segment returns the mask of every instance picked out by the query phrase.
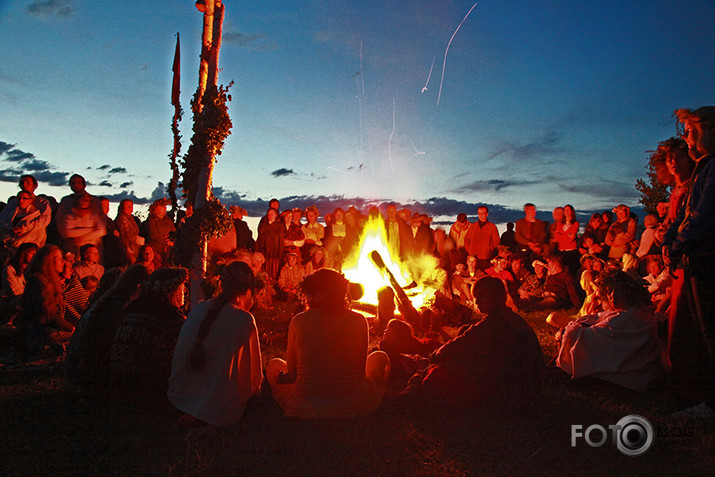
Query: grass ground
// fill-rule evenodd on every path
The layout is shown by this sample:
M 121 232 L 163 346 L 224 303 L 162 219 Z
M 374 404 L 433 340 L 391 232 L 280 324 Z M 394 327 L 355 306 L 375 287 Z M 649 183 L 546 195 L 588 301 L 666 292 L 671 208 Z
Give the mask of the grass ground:
M 465 475 L 711 475 L 715 465 L 715 422 L 693 424 L 670 421 L 666 416 L 678 406 L 666 388 L 642 395 L 591 383 L 575 384 L 557 369 L 550 368 L 543 390 L 524 409 L 496 412 L 492 409 L 472 409 L 469 413 L 406 408 L 387 402 L 376 413 L 357 421 L 307 421 L 285 418 L 267 393 L 251 403 L 239 425 L 199 442 L 186 442 L 185 432 L 174 428 L 176 414 L 145 411 L 139 406 L 96 400 L 68 385 L 59 368 L 39 373 L 1 376 L 0 399 L 0 475 L 280 475 L 340 476 L 345 475 L 434 476 Z M 571 447 L 571 426 L 598 424 L 605 427 L 632 413 L 646 417 L 655 429 L 654 445 L 644 454 L 633 458 L 619 452 L 609 439 L 602 447 L 593 448 L 581 440 Z M 272 315 L 258 314 L 257 319 L 265 360 L 282 355 L 286 344 L 286 332 L 293 305 L 285 304 Z M 525 316 L 535 329 L 548 361 L 553 357 L 557 349 L 551 331 L 540 314 Z

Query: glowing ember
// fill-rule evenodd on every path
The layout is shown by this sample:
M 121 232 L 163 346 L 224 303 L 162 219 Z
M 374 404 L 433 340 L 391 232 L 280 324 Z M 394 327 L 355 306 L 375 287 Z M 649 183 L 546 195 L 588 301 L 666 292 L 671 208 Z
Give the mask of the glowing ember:
M 392 273 L 400 286 L 405 287 L 413 282 L 408 265 L 400 261 L 398 251 L 394 250 L 388 245 L 387 236 L 383 221 L 379 218 L 370 218 L 365 227 L 360 240 L 357 253 L 348 258 L 343 265 L 342 270 L 346 278 L 353 282 L 362 284 L 365 290 L 364 295 L 360 301 L 366 303 L 377 305 L 377 292 L 380 288 L 390 285 L 388 278 L 378 268 L 369 256 L 371 252 L 376 251 L 380 254 L 386 266 Z M 434 290 L 427 291 L 419 285 L 406 291 L 416 309 L 434 294 Z

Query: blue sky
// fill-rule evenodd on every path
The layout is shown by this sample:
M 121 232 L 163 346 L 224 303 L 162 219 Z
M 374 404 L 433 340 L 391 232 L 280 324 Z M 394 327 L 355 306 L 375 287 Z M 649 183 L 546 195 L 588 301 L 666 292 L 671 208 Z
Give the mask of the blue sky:
M 229 106 L 234 128 L 216 168 L 215 191 L 224 201 L 260 211 L 269 197 L 290 198 L 287 202 L 328 204 L 335 197 L 417 203 L 435 215 L 476 214 L 475 204 L 486 203 L 501 214 L 533 201 L 541 211 L 570 202 L 582 213 L 622 203 L 637 204 L 636 179 L 645 175 L 646 152 L 675 133 L 673 109 L 714 104 L 715 48 L 712 38 L 715 4 L 712 0 L 601 2 L 491 0 L 479 2 L 454 36 L 444 63 L 447 44 L 472 5 L 473 1 L 313 1 L 291 2 L 227 0 L 219 82 L 235 81 Z M 0 0 L 0 198 L 15 193 L 18 174 L 31 171 L 42 181 L 39 191 L 61 197 L 67 187 L 54 188 L 75 171 L 87 177 L 91 194 L 150 200 L 170 178 L 168 155 L 172 146 L 170 93 L 175 34 L 181 33 L 182 67 L 183 151 L 187 151 L 192 128 L 188 102 L 196 89 L 202 17 L 191 1 Z

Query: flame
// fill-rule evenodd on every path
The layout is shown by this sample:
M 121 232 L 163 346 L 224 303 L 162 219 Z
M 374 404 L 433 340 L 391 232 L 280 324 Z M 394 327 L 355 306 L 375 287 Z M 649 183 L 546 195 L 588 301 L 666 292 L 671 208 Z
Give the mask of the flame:
M 343 265 L 342 270 L 346 278 L 353 282 L 360 283 L 365 289 L 364 295 L 360 301 L 366 303 L 377 305 L 377 291 L 384 286 L 390 286 L 389 280 L 376 266 L 368 255 L 375 250 L 379 252 L 388 269 L 392 272 L 399 285 L 405 287 L 414 281 L 408 264 L 399 260 L 399 251 L 394 249 L 388 242 L 387 235 L 383 220 L 378 217 L 369 219 L 364 228 L 356 252 L 346 259 Z M 418 308 L 433 294 L 434 290 L 430 293 L 423 287 L 419 285 L 406 291 L 414 306 Z M 434 269 L 433 257 L 425 257 L 433 265 L 428 268 Z M 425 261 L 424 256 L 419 262 Z

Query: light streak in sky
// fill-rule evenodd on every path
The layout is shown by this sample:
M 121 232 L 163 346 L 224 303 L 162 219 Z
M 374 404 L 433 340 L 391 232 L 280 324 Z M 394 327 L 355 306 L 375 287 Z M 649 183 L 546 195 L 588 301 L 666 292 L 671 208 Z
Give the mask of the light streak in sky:
M 476 7 L 477 3 L 475 3 L 467 13 L 455 30 L 447 45 L 444 56 L 443 65 L 440 84 L 438 96 L 437 105 L 439 105 L 440 101 L 443 82 L 446 63 L 447 54 L 452 41 L 454 38 L 457 32 L 467 18 L 475 7 Z
M 357 168 L 353 166 L 350 167 L 346 170 L 337 169 L 337 168 L 330 166 L 326 167 L 330 170 L 331 170 L 344 174 L 354 174 L 362 170 L 364 166 L 364 163 L 361 163 Z
M 433 69 L 435 58 L 435 56 L 433 56 L 433 58 L 431 66 L 429 72 L 428 77 L 424 86 L 421 91 L 422 93 L 426 92 L 428 88 L 427 89 L 430 80 Z
M 419 151 L 416 147 L 412 141 L 411 142 L 412 146 L 415 151 L 415 154 L 413 155 L 425 155 L 426 153 L 427 152 L 421 151 Z
M 391 147 L 392 139 L 395 132 L 395 98 L 393 95 L 393 126 L 392 131 L 389 137 L 388 146 L 388 154 L 392 173 L 394 174 L 394 168 L 392 160 Z

